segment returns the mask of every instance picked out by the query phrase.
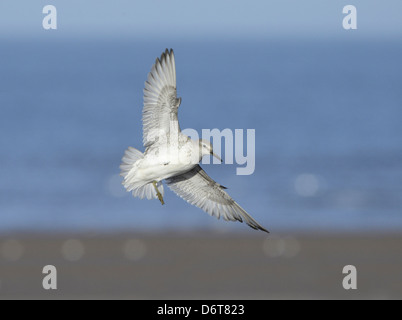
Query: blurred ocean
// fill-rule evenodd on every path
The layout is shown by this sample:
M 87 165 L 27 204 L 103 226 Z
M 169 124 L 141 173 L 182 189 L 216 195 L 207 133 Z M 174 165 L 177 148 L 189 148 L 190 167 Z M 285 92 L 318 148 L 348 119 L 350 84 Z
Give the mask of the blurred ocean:
M 141 112 L 143 84 L 154 60 L 167 47 L 174 47 L 176 57 L 178 94 L 183 99 L 179 115 L 182 128 L 194 128 L 200 132 L 204 128 L 256 129 L 256 170 L 252 176 L 236 176 L 236 165 L 205 165 L 204 169 L 216 180 L 229 188 L 229 193 L 258 221 L 272 232 L 280 230 L 350 231 L 385 230 L 402 231 L 402 44 L 400 40 L 366 41 L 317 40 L 211 41 L 192 41 L 178 40 L 174 42 L 133 40 L 51 40 L 18 41 L 2 39 L 0 46 L 0 232 L 29 231 L 42 231 L 188 230 L 201 229 L 248 231 L 248 226 L 218 221 L 180 199 L 166 188 L 165 207 L 157 201 L 138 200 L 124 192 L 118 173 L 121 158 L 128 145 L 142 150 Z

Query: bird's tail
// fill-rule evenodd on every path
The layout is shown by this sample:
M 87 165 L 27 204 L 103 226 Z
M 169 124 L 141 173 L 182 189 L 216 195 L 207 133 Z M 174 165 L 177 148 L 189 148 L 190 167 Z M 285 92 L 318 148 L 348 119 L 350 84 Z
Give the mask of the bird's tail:
M 144 154 L 138 150 L 130 146 L 126 151 L 122 159 L 122 163 L 120 166 L 121 171 L 120 174 L 124 179 L 122 183 L 128 192 L 132 192 L 133 196 L 135 197 L 151 199 L 157 199 L 158 197 L 155 189 L 152 182 L 140 180 L 136 179 L 137 162 L 143 158 Z M 158 182 L 157 187 L 162 196 L 164 195 L 164 190 L 162 182 Z

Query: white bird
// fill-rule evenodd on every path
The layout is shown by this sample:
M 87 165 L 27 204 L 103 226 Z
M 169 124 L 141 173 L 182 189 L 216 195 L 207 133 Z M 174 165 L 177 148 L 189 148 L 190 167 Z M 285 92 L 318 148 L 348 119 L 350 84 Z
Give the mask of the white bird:
M 162 182 L 164 179 L 168 186 L 179 196 L 191 204 L 200 208 L 209 214 L 218 218 L 222 217 L 225 221 L 238 221 L 247 223 L 251 228 L 268 232 L 228 195 L 224 190 L 225 188 L 209 177 L 199 164 L 204 155 L 212 155 L 220 159 L 213 151 L 213 147 L 209 141 L 201 140 L 194 141 L 181 132 L 178 120 L 178 109 L 181 103 L 181 98 L 177 98 L 176 89 L 176 79 L 175 60 L 173 50 L 167 50 L 157 59 L 151 70 L 145 83 L 143 115 L 143 142 L 145 149 L 145 154 L 130 146 L 126 151 L 120 167 L 121 175 L 124 179 L 122 183 L 128 192 L 132 192 L 133 196 L 141 198 L 154 199 L 158 198 L 163 206 L 164 202 L 163 198 L 164 190 Z

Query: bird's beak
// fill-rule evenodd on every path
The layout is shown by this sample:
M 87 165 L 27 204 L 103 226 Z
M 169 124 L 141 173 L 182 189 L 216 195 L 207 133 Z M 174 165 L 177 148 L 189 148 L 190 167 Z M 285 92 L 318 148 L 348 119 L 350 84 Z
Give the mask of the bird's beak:
M 224 161 L 217 155 L 213 152 L 211 150 L 211 155 L 218 159 L 221 163 L 222 162 Z

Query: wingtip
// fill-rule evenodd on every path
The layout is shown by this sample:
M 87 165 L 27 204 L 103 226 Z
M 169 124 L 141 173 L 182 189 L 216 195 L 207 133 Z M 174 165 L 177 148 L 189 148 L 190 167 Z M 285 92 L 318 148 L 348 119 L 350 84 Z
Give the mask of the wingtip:
M 174 55 L 174 52 L 172 48 L 168 49 L 167 47 L 163 53 L 162 51 L 161 57 L 158 59 L 161 61 L 164 59 L 166 59 L 166 56 L 170 56 Z
M 255 230 L 258 230 L 256 231 L 260 230 L 269 234 L 271 233 L 266 229 L 260 225 L 259 224 L 255 225 L 248 224 L 248 226 Z
M 261 226 L 260 230 L 266 232 L 267 234 L 271 234 L 269 233 L 271 232 L 266 229 L 262 227 Z

